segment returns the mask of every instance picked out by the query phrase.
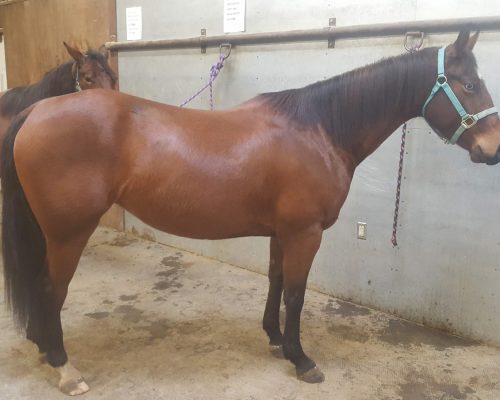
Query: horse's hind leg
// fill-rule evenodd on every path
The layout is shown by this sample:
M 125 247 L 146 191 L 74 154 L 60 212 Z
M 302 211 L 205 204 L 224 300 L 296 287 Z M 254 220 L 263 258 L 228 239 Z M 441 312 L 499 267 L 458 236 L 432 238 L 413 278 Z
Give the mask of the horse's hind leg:
M 47 276 L 44 283 L 42 300 L 45 314 L 45 322 L 41 332 L 42 345 L 41 350 L 45 351 L 48 363 L 60 373 L 59 389 L 65 394 L 74 395 L 85 393 L 89 388 L 78 371 L 70 364 L 63 344 L 63 334 L 60 313 L 67 294 L 69 284 L 74 274 L 83 249 L 93 229 L 86 234 L 80 235 L 70 240 L 53 240 L 47 237 Z
M 283 350 L 285 357 L 295 365 L 298 378 L 310 383 L 318 383 L 324 381 L 324 375 L 316 366 L 315 362 L 304 353 L 300 341 L 300 316 L 303 305 L 307 279 L 314 257 L 320 245 L 322 234 L 322 228 L 314 226 L 300 232 L 292 233 L 283 237 L 280 242 L 283 250 L 283 269 L 284 299 L 286 307 L 286 320 L 283 343 Z
M 270 339 L 270 349 L 272 354 L 278 358 L 283 358 L 283 351 L 282 347 L 283 341 L 283 337 L 280 328 L 279 316 L 281 300 L 283 289 L 283 274 L 282 265 L 283 257 L 281 248 L 277 239 L 272 236 L 270 243 L 270 259 L 268 276 L 269 278 L 269 290 L 263 320 L 263 327 Z

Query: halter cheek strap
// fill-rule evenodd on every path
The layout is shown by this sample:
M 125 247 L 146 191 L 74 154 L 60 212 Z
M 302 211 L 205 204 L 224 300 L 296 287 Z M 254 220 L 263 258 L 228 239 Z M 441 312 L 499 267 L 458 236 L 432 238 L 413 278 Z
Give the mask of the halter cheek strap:
M 75 84 L 74 88 L 76 92 L 78 92 L 82 91 L 79 80 L 79 71 L 78 64 L 76 61 L 73 65 L 75 72 L 74 74 Z
M 461 118 L 461 123 L 452 136 L 447 142 L 451 144 L 455 144 L 466 130 L 472 127 L 481 119 L 498 112 L 497 107 L 492 107 L 475 114 L 468 114 L 453 91 L 450 85 L 448 84 L 444 66 L 445 52 L 445 47 L 439 49 L 438 54 L 438 66 L 437 70 L 438 74 L 435 85 L 432 89 L 430 94 L 423 106 L 422 111 L 422 115 L 425 119 L 425 111 L 427 106 L 434 97 L 437 92 L 441 89 L 443 90 Z
M 79 80 L 79 69 L 77 64 L 76 63 L 76 68 L 75 85 L 75 90 L 78 92 L 82 91 Z

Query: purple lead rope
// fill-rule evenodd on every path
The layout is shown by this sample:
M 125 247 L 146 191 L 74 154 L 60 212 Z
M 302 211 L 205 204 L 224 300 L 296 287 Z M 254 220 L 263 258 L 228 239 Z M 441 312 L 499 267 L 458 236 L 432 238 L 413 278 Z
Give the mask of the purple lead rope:
M 210 70 L 210 78 L 207 84 L 189 98 L 182 103 L 179 107 L 183 107 L 194 99 L 202 93 L 206 89 L 210 86 L 210 110 L 213 110 L 213 83 L 219 74 L 224 65 L 224 61 L 228 57 L 223 54 L 220 54 L 218 62 L 213 65 Z

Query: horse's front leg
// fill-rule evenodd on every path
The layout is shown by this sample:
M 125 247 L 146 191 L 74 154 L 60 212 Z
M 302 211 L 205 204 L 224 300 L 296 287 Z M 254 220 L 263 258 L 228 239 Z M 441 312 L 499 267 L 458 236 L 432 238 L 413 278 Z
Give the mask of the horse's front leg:
M 303 305 L 307 279 L 314 257 L 320 245 L 322 236 L 322 230 L 320 226 L 313 226 L 299 232 L 289 233 L 279 238 L 281 247 L 283 251 L 283 269 L 284 299 L 286 307 L 286 320 L 283 343 L 284 356 L 295 365 L 298 378 L 309 383 L 318 383 L 324 381 L 324 375 L 316 365 L 314 361 L 305 354 L 300 343 L 300 316 Z
M 269 271 L 268 275 L 269 279 L 269 290 L 263 320 L 263 327 L 269 337 L 270 350 L 273 355 L 278 358 L 283 358 L 283 351 L 282 347 L 283 341 L 283 336 L 280 329 L 280 324 L 279 317 L 281 300 L 283 289 L 282 251 L 278 240 L 273 236 L 270 241 L 270 256 Z

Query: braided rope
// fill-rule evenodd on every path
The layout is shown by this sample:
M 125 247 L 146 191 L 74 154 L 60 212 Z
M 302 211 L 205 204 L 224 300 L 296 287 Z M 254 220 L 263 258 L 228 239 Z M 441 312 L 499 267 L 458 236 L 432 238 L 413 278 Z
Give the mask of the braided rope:
M 187 104 L 193 100 L 209 87 L 210 87 L 210 110 L 213 110 L 213 83 L 217 77 L 224 66 L 224 62 L 227 57 L 223 54 L 220 54 L 218 61 L 211 67 L 210 72 L 210 77 L 208 83 L 201 88 L 200 90 L 195 93 L 189 98 L 182 103 L 179 107 L 183 107 Z
M 405 149 L 407 129 L 407 123 L 405 122 L 402 128 L 401 148 L 400 153 L 399 165 L 397 183 L 396 195 L 393 226 L 393 231 L 391 241 L 394 248 L 398 245 L 397 240 L 397 232 L 399 212 L 400 201 L 401 187 L 403 173 L 403 169 Z

